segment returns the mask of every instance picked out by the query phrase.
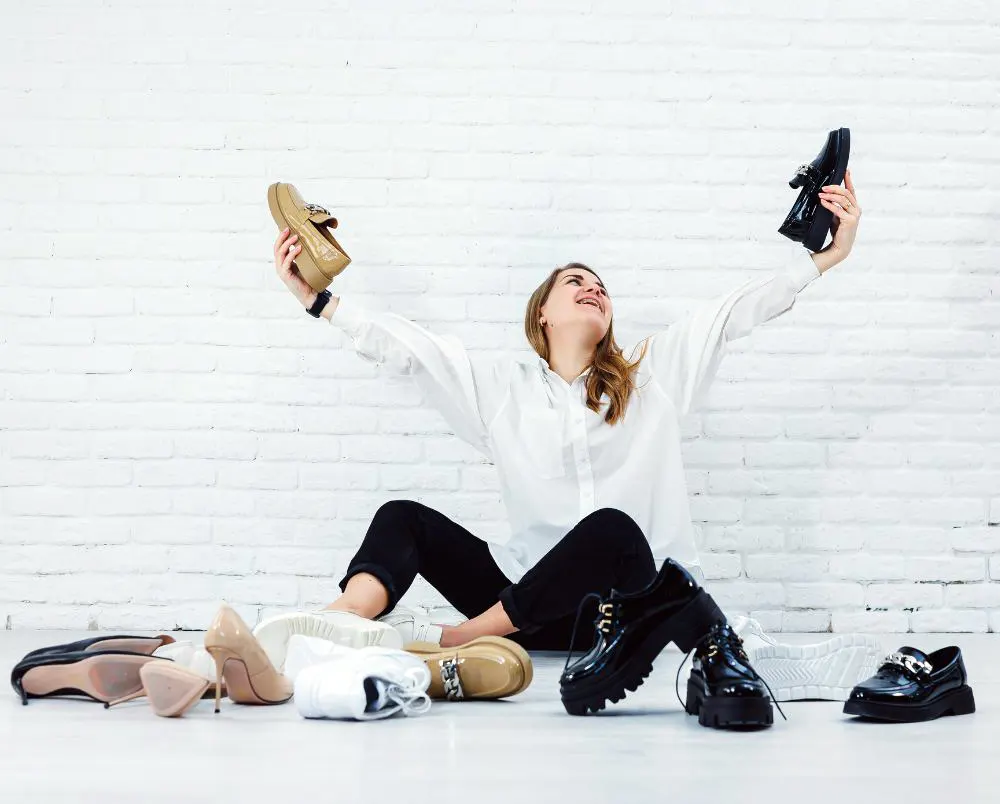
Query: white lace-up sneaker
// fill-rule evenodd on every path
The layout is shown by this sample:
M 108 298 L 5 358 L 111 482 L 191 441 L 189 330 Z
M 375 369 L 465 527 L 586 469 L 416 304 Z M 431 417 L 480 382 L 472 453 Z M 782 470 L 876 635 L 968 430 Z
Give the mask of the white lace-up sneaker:
M 765 632 L 758 621 L 748 617 L 738 616 L 730 618 L 730 625 L 742 640 L 752 665 L 772 689 L 776 701 L 815 699 L 844 701 L 848 698 L 854 686 L 873 675 L 883 654 L 878 641 L 874 636 L 862 634 L 848 634 L 835 636 L 822 642 L 808 645 L 796 645 L 780 643 Z
M 253 634 L 260 643 L 271 662 L 279 671 L 283 670 L 289 638 L 296 634 L 324 639 L 347 647 L 356 648 L 377 645 L 398 649 L 402 647 L 402 638 L 391 626 L 347 612 L 332 610 L 320 610 L 309 612 L 299 612 L 277 615 L 263 621 L 253 629 Z
M 373 646 L 356 649 L 313 637 L 294 635 L 288 641 L 284 675 L 294 682 L 300 673 L 309 667 L 354 656 L 359 653 L 392 657 L 403 666 L 404 672 L 413 678 L 415 683 L 422 689 L 427 689 L 431 678 L 430 671 L 422 658 L 402 650 L 378 646 Z
M 386 718 L 399 713 L 409 716 L 421 714 L 429 710 L 431 701 L 426 692 L 430 682 L 430 673 L 422 661 L 401 651 L 377 647 L 354 649 L 306 637 L 295 636 L 290 640 L 289 663 L 295 673 L 294 697 L 299 713 L 307 718 L 370 720 Z
M 404 646 L 413 643 L 426 643 L 430 645 L 440 645 L 442 630 L 440 626 L 432 623 L 428 617 L 410 609 L 397 605 L 391 612 L 378 618 L 378 621 L 393 627 L 400 635 Z

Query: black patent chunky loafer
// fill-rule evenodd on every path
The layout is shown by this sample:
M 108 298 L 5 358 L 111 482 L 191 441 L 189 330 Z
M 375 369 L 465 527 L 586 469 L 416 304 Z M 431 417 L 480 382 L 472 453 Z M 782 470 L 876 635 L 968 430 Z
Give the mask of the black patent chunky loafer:
M 819 203 L 818 193 L 823 186 L 840 184 L 844 181 L 850 153 L 850 130 L 846 127 L 829 132 L 826 144 L 815 159 L 799 166 L 789 183 L 792 188 L 801 188 L 799 195 L 783 223 L 779 228 L 779 233 L 794 241 L 803 243 L 804 247 L 813 252 L 822 249 L 833 222 L 833 213 Z
M 608 702 L 622 701 L 627 691 L 635 691 L 651 671 L 653 661 L 668 643 L 673 642 L 684 652 L 689 652 L 711 628 L 726 618 L 714 601 L 681 565 L 667 558 L 653 581 L 645 589 L 626 594 L 613 592 L 606 600 L 595 594 L 585 597 L 578 610 L 578 617 L 591 598 L 598 598 L 598 616 L 595 622 L 595 641 L 589 652 L 571 664 L 569 656 L 560 679 L 560 693 L 563 704 L 568 714 L 583 715 L 603 709 Z
M 698 716 L 700 725 L 713 728 L 760 728 L 772 725 L 773 721 L 771 699 L 765 683 L 752 667 L 741 640 L 728 623 L 722 623 L 715 626 L 696 646 L 687 688 L 687 697 L 684 705 L 686 713 Z
M 967 681 L 967 675 L 960 649 L 951 645 L 927 655 L 913 647 L 903 647 L 888 656 L 875 675 L 854 687 L 842 710 L 845 714 L 872 719 L 901 722 L 916 722 L 934 719 L 942 716 L 972 714 L 976 708 L 972 690 Z

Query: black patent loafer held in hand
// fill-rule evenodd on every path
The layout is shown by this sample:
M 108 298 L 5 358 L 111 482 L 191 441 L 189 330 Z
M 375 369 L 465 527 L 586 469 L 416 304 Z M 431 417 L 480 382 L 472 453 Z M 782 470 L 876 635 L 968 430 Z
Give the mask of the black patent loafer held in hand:
M 960 649 L 951 645 L 927 655 L 913 647 L 903 647 L 887 657 L 875 675 L 856 686 L 844 706 L 843 713 L 864 718 L 901 722 L 920 722 L 948 715 L 961 715 L 975 713 L 975 703 Z
M 696 646 L 687 688 L 687 697 L 684 707 L 687 714 L 698 715 L 700 725 L 713 728 L 759 728 L 772 725 L 773 719 L 770 691 L 763 680 L 752 667 L 741 640 L 728 623 L 722 623 L 715 626 Z
M 800 194 L 779 229 L 779 233 L 794 241 L 803 243 L 804 247 L 813 252 L 821 250 L 830 231 L 834 213 L 819 203 L 819 192 L 824 185 L 840 185 L 845 178 L 850 152 L 850 130 L 846 127 L 829 132 L 826 145 L 812 162 L 801 164 L 788 184 L 794 189 L 801 188 Z
M 608 701 L 622 701 L 627 691 L 635 691 L 651 671 L 653 661 L 668 643 L 673 642 L 684 652 L 689 652 L 714 624 L 726 618 L 714 601 L 682 566 L 667 558 L 654 580 L 644 589 L 628 594 L 614 592 L 604 601 L 595 593 L 581 600 L 577 618 L 591 598 L 598 598 L 598 616 L 595 622 L 595 641 L 589 652 L 570 665 L 569 657 L 560 679 L 560 695 L 566 711 L 574 715 L 583 715 L 603 709 Z

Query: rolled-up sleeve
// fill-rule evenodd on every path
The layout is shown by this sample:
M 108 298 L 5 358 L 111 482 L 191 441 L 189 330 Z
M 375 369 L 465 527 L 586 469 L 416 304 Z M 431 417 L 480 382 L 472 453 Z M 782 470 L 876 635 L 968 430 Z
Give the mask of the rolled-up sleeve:
M 779 316 L 793 307 L 798 293 L 821 274 L 812 259 L 807 255 L 805 261 L 790 269 L 763 279 L 752 280 L 731 292 L 701 305 L 685 317 L 649 339 L 649 372 L 673 402 L 680 415 L 696 409 L 717 370 L 727 343 L 750 334 L 754 327 Z
M 478 355 L 473 358 L 456 337 L 438 335 L 397 314 L 366 308 L 350 298 L 341 297 L 329 322 L 349 337 L 358 355 L 394 374 L 411 376 L 423 391 L 427 403 L 438 410 L 458 437 L 492 459 L 489 443 L 489 426 L 507 391 L 513 359 L 507 356 Z

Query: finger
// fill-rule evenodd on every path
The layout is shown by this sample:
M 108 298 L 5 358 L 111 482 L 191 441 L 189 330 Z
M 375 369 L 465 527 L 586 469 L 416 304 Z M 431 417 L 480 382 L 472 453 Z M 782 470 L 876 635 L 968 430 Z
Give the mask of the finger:
M 274 251 L 276 255 L 284 240 L 289 231 L 288 227 L 280 231 L 276 239 L 274 247 Z
M 848 190 L 854 195 L 856 192 L 851 176 L 850 169 L 847 169 L 845 176 L 845 184 Z
M 283 258 L 289 249 L 294 246 L 299 235 L 295 234 L 286 239 L 279 249 L 278 254 L 279 258 Z
M 837 193 L 833 192 L 821 192 L 817 195 L 821 198 L 837 203 L 844 208 L 853 211 L 858 209 L 856 202 L 848 193 L 844 192 Z
M 820 201 L 823 206 L 830 210 L 841 220 L 851 221 L 856 217 L 852 213 L 847 211 L 839 204 L 826 199 L 821 198 Z
M 294 263 L 294 258 L 298 252 L 293 248 L 291 248 L 282 263 L 282 272 L 285 274 L 290 274 L 292 266 Z
M 830 192 L 836 195 L 844 197 L 851 202 L 852 206 L 857 206 L 856 198 L 851 190 L 845 188 L 838 185 L 830 185 Z

